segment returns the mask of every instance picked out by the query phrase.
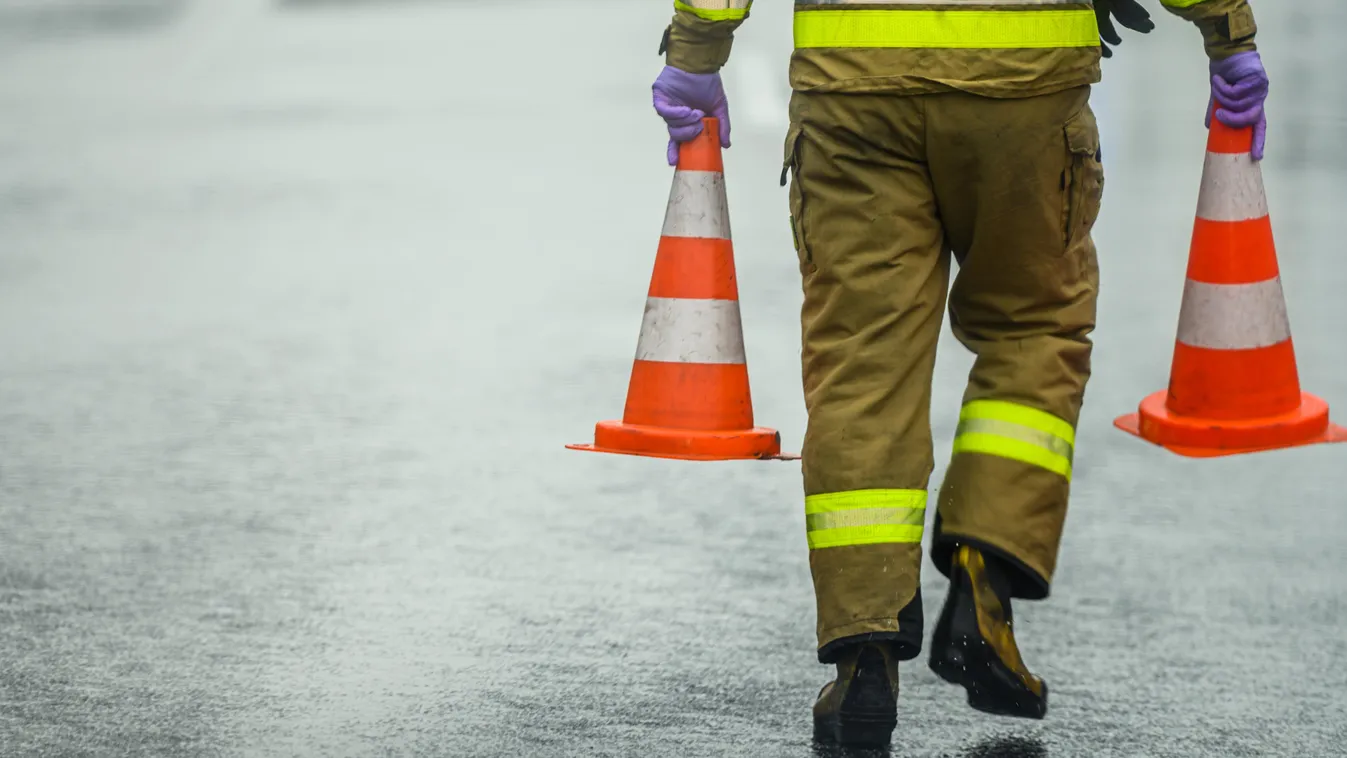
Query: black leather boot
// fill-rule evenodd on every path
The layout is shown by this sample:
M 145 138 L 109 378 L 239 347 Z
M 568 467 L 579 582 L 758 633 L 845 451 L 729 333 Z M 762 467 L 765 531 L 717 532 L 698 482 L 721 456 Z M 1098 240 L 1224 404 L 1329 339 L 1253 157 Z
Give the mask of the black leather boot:
M 824 686 L 814 707 L 815 738 L 818 742 L 860 748 L 881 748 L 888 746 L 897 721 L 897 702 L 899 694 L 898 662 L 890 645 L 878 642 L 861 644 L 846 650 L 836 662 L 837 679 Z
M 950 590 L 932 639 L 930 668 L 943 679 L 966 688 L 970 707 L 990 714 L 1042 720 L 1046 713 L 1048 690 L 1046 683 L 1028 671 L 1021 657 L 1014 637 L 1008 578 L 995 559 L 986 557 L 974 548 L 962 544 L 955 550 L 950 571 Z

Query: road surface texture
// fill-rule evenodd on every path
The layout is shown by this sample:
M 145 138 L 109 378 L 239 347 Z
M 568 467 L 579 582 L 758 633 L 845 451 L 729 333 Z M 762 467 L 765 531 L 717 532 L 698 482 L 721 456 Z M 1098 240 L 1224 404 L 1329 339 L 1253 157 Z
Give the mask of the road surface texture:
M 810 742 L 809 705 L 831 672 L 816 663 L 798 463 L 690 464 L 569 452 L 602 419 L 619 417 L 669 185 L 662 126 L 648 105 L 666 2 L 0 1 L 0 756 L 829 756 Z M 1075 495 L 1054 597 L 1018 610 L 1024 655 L 1054 688 L 1050 717 L 1040 724 L 981 716 L 920 664 L 904 667 L 902 714 L 891 755 L 972 758 L 1345 756 L 1347 741 L 1347 445 L 1194 463 L 1115 431 L 1110 421 L 1167 382 L 1205 143 L 1206 67 L 1197 31 L 1148 2 L 1160 26 L 1150 37 L 1127 36 L 1096 92 L 1109 185 L 1098 231 L 1104 279 L 1096 367 L 1081 428 Z M 1304 385 L 1347 417 L 1347 89 L 1341 85 L 1347 6 L 1337 0 L 1255 0 L 1273 86 L 1266 177 Z M 787 3 L 760 3 L 727 75 L 736 122 L 727 168 L 756 415 L 797 451 L 805 423 L 798 368 L 799 285 L 780 176 L 790 21 Z M 935 442 L 948 450 L 969 357 L 947 338 L 935 381 Z M 945 587 L 928 563 L 924 594 L 933 620 Z

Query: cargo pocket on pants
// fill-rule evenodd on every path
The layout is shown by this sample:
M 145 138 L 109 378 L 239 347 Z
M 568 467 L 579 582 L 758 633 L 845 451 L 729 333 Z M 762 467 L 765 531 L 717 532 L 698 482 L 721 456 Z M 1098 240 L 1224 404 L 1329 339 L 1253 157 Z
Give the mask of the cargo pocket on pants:
M 792 125 L 787 135 L 781 177 L 781 185 L 786 186 L 789 178 L 789 218 L 792 237 L 802 275 L 810 273 L 815 269 L 805 231 L 805 193 L 799 172 L 800 160 L 799 156 L 802 130 L 799 125 Z
M 1078 247 L 1090 234 L 1101 210 L 1104 179 L 1100 142 L 1096 119 L 1091 108 L 1087 105 L 1064 125 L 1066 145 L 1069 155 L 1069 165 L 1063 174 L 1062 186 L 1064 195 L 1063 212 L 1063 254 Z

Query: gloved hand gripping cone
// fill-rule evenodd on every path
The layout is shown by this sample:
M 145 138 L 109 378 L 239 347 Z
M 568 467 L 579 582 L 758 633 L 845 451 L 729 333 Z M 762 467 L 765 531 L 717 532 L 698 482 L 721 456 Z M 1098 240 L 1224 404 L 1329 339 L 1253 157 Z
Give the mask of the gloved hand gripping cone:
M 996 715 L 1040 719 L 1046 715 L 1048 690 L 1046 683 L 1028 671 L 1019 653 L 1012 629 L 1009 582 L 994 558 L 988 559 L 974 547 L 960 546 L 954 554 L 950 575 L 950 591 L 933 637 L 930 667 L 940 677 L 967 690 L 969 704 L 977 710 Z
M 862 643 L 847 650 L 837 662 L 837 679 L 823 687 L 814 706 L 815 738 L 818 742 L 860 748 L 881 748 L 888 745 L 896 725 L 897 702 L 899 693 L 898 660 L 887 643 Z

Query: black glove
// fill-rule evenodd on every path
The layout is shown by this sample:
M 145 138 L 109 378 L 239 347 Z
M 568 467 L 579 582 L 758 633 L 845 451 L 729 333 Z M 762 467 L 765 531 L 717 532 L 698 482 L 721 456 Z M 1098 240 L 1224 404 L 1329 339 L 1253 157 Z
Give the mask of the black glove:
M 1120 45 L 1122 41 L 1110 17 L 1114 16 L 1125 28 L 1144 34 L 1154 30 L 1154 24 L 1148 11 L 1135 0 L 1094 0 L 1094 6 L 1097 17 L 1101 40 L 1114 45 Z M 1103 57 L 1112 58 L 1112 52 L 1108 45 L 1101 43 Z

